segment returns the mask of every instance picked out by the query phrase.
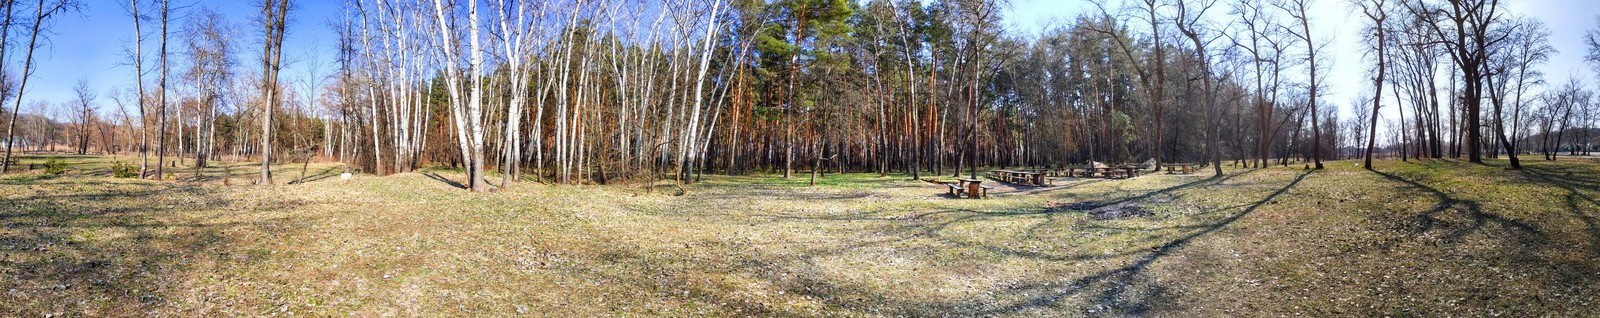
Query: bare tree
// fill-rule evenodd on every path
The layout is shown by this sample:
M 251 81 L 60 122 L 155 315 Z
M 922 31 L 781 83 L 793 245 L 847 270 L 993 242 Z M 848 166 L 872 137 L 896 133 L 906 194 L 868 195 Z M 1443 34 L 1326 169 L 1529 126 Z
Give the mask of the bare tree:
M 1299 30 L 1291 30 L 1290 34 L 1295 36 L 1305 44 L 1307 68 L 1309 73 L 1308 84 L 1309 112 L 1310 116 L 1312 139 L 1312 149 L 1311 157 L 1317 170 L 1325 168 L 1321 161 L 1322 143 L 1318 106 L 1320 79 L 1317 74 L 1319 68 L 1317 54 L 1320 50 L 1315 37 L 1311 32 L 1308 10 L 1312 0 L 1284 0 L 1274 4 L 1285 12 L 1299 24 Z
M 265 40 L 263 45 L 262 66 L 262 94 L 261 98 L 262 106 L 261 157 L 260 176 L 257 184 L 268 185 L 273 184 L 270 166 L 273 149 L 272 140 L 272 120 L 274 109 L 279 105 L 278 74 L 281 67 L 282 44 L 285 30 L 286 17 L 289 6 L 289 0 L 263 0 L 262 7 L 263 23 Z
M 135 87 L 134 94 L 137 96 L 135 102 L 139 114 L 140 142 L 139 148 L 140 158 L 140 166 L 139 178 L 148 178 L 149 123 L 143 83 L 142 44 L 143 34 L 141 28 L 143 17 L 139 15 L 138 6 L 139 0 L 130 0 L 130 15 L 133 19 L 135 32 L 133 50 L 131 56 L 135 71 Z
M 1493 71 L 1487 79 L 1492 104 L 1494 108 L 1497 137 L 1503 148 L 1507 153 L 1511 169 L 1521 169 L 1515 141 L 1523 103 L 1523 97 L 1529 87 L 1542 84 L 1542 74 L 1534 67 L 1548 60 L 1550 55 L 1554 53 L 1554 48 L 1549 45 L 1549 32 L 1543 24 L 1536 20 L 1518 18 L 1505 25 L 1507 37 L 1503 45 L 1495 47 L 1489 66 Z M 1505 106 L 1508 102 L 1512 109 L 1511 122 L 1511 136 L 1507 137 Z
M 39 45 L 40 33 L 48 31 L 44 26 L 55 14 L 77 10 L 78 3 L 72 0 L 56 0 L 48 3 L 44 0 L 38 0 L 28 43 L 26 56 L 23 65 L 23 74 L 17 90 L 17 95 L 12 114 L 12 119 L 8 125 L 5 156 L 0 161 L 0 173 L 8 172 L 13 150 L 15 135 L 15 127 L 18 113 L 20 113 L 23 95 L 26 91 L 28 80 L 33 70 L 33 53 Z M 6 6 L 7 20 L 15 3 L 5 2 L 0 4 Z M 1 47 L 4 42 L 0 42 Z M 1 58 L 4 53 L 0 53 Z
M 233 28 L 219 13 L 202 7 L 189 21 L 184 30 L 184 42 L 190 58 L 191 64 L 187 75 L 197 94 L 197 117 L 195 157 L 197 173 L 207 166 L 207 162 L 213 155 L 217 110 L 222 100 L 227 83 L 231 80 L 234 61 L 232 55 L 233 41 Z
M 1388 42 L 1386 35 L 1388 12 L 1386 5 L 1386 0 L 1351 0 L 1371 22 L 1367 27 L 1368 32 L 1363 34 L 1373 50 L 1372 55 L 1376 57 L 1375 74 L 1373 81 L 1373 94 L 1368 128 L 1373 130 L 1368 133 L 1364 156 L 1363 167 L 1368 170 L 1372 170 L 1372 154 L 1375 143 L 1377 121 L 1379 112 L 1382 106 L 1382 98 L 1386 72 L 1388 52 L 1386 46 Z
M 477 192 L 486 190 L 483 184 L 483 134 L 482 97 L 483 87 L 482 78 L 479 74 L 482 62 L 477 3 L 471 0 L 468 5 L 470 56 L 467 69 L 462 71 L 456 64 L 460 57 L 458 50 L 460 45 L 459 40 L 451 31 L 457 20 L 453 1 L 448 7 L 440 0 L 434 0 L 434 12 L 438 27 L 438 40 L 446 61 L 446 80 L 451 96 L 452 110 L 463 161 L 468 168 L 468 189 Z M 470 87 L 465 99 L 461 98 L 462 91 Z M 463 78 L 471 82 L 465 85 L 460 82 Z
M 1152 108 L 1154 116 L 1154 129 L 1155 141 L 1152 148 L 1154 161 L 1153 171 L 1160 171 L 1163 160 L 1164 136 L 1163 130 L 1165 105 L 1167 100 L 1165 90 L 1166 84 L 1166 63 L 1165 46 L 1162 42 L 1165 38 L 1161 28 L 1163 20 L 1158 12 L 1164 5 L 1161 0 L 1141 0 L 1137 19 L 1143 19 L 1149 26 L 1151 46 L 1147 63 L 1133 63 L 1132 67 L 1139 76 L 1144 94 L 1145 104 Z M 1095 28 L 1095 30 L 1116 41 L 1121 52 L 1129 61 L 1138 61 L 1134 54 L 1141 54 L 1127 38 L 1115 35 L 1118 30 L 1104 30 Z M 1111 16 L 1101 1 L 1093 1 L 1104 16 Z M 1252 4 L 1259 6 L 1259 0 L 1244 0 L 1239 3 L 1245 6 Z M 1246 25 L 1254 31 L 1258 20 L 1246 20 Z M 1252 54 L 1257 54 L 1258 76 L 1260 60 L 1258 50 L 1250 49 Z M 1256 40 L 1258 33 L 1252 33 L 1252 41 Z M 1091 26 L 1095 24 L 1085 24 Z
M 107 94 L 117 106 L 117 110 L 122 120 L 122 124 L 127 130 L 126 142 L 123 148 L 128 149 L 139 147 L 139 145 L 132 144 L 134 136 L 141 135 L 134 129 L 143 127 L 143 123 L 135 124 L 133 116 L 128 109 L 130 105 L 130 98 L 121 92 L 127 92 L 131 94 L 137 94 L 137 91 L 130 91 L 116 88 L 112 88 Z M 138 97 L 131 97 L 132 101 L 136 101 Z M 133 105 L 142 109 L 142 105 Z
M 157 164 L 154 175 L 155 180 L 165 180 L 164 170 L 167 145 L 167 105 L 166 94 L 167 90 L 168 60 L 167 45 L 169 33 L 168 26 L 170 11 L 168 0 L 163 0 L 160 11 L 161 29 L 161 36 L 158 60 L 160 73 L 157 91 L 156 111 L 158 112 L 157 139 Z
M 501 39 L 506 60 L 509 61 L 511 93 L 503 137 L 502 164 L 503 174 L 500 187 L 508 187 L 511 180 L 520 180 L 521 128 L 522 113 L 526 101 L 529 73 L 524 64 L 531 40 L 536 35 L 531 33 L 530 28 L 534 26 L 530 18 L 536 20 L 540 17 L 528 17 L 529 9 L 533 4 L 519 1 L 509 5 L 503 0 L 496 0 Z M 536 9 L 539 16 L 543 15 L 544 5 L 540 4 Z
M 20 100 L 20 92 L 12 89 L 15 79 L 11 77 L 6 67 L 6 63 L 10 46 L 9 36 L 14 16 L 13 12 L 16 6 L 15 0 L 0 0 L 0 6 L 4 7 L 4 16 L 0 18 L 0 118 L 5 116 L 4 101 L 15 93 Z M 6 122 L 8 133 L 10 135 L 15 126 L 20 108 L 20 101 L 18 101 L 19 105 L 14 107 L 10 117 Z M 9 162 L 10 140 L 15 136 L 8 136 L 7 154 L 5 159 L 0 164 L 0 172 L 5 172 L 9 167 L 5 165 Z
M 77 98 L 72 102 L 74 116 L 77 120 L 76 142 L 77 141 L 78 154 L 82 155 L 87 154 L 91 135 L 91 127 L 96 120 L 94 102 L 97 97 L 93 90 L 89 88 L 87 79 L 80 79 L 74 87 L 74 92 Z M 108 146 L 102 143 L 102 147 Z
M 1492 27 L 1500 19 L 1499 0 L 1449 0 L 1446 7 L 1433 5 L 1419 1 L 1407 3 L 1407 8 L 1412 14 L 1425 20 L 1427 30 L 1431 32 L 1436 40 L 1447 47 L 1453 61 L 1460 69 L 1462 89 L 1460 99 L 1462 108 L 1466 147 L 1469 161 L 1482 164 L 1481 107 L 1485 92 L 1486 77 L 1491 76 L 1488 66 L 1489 50 L 1505 39 L 1508 33 L 1494 34 Z
M 1208 49 L 1208 45 L 1215 37 L 1205 33 L 1209 32 L 1203 22 L 1206 12 L 1216 5 L 1216 0 L 1177 0 L 1174 6 L 1177 12 L 1174 16 L 1174 25 L 1185 38 L 1189 39 L 1194 48 L 1199 68 L 1202 85 L 1202 93 L 1201 103 L 1202 107 L 1207 113 L 1206 124 L 1209 128 L 1206 132 L 1208 158 L 1211 162 L 1216 176 L 1224 175 L 1220 163 L 1221 159 L 1219 138 L 1220 130 L 1220 111 L 1216 105 L 1216 92 Z
M 1261 0 L 1239 0 L 1233 3 L 1233 13 L 1238 17 L 1237 21 L 1248 31 L 1243 42 L 1238 36 L 1231 36 L 1235 45 L 1250 54 L 1250 63 L 1253 68 L 1255 92 L 1252 97 L 1259 135 L 1256 145 L 1256 160 L 1252 160 L 1251 164 L 1257 167 L 1266 167 L 1268 159 L 1272 129 L 1272 118 L 1275 107 L 1269 102 L 1267 95 L 1275 96 L 1275 93 L 1269 93 L 1267 82 L 1272 81 L 1271 90 L 1276 91 L 1276 73 L 1265 69 L 1266 64 L 1278 65 L 1277 57 L 1282 53 L 1276 49 L 1272 38 L 1279 37 L 1281 26 L 1267 12 L 1265 3 Z M 1161 168 L 1157 165 L 1157 171 Z

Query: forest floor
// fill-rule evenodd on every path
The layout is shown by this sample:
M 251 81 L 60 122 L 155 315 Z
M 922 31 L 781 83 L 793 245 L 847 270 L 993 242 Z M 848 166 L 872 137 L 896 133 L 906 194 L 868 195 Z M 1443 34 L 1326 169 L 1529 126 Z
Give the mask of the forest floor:
M 0 316 L 392 316 L 1131 316 L 1594 316 L 1600 292 L 1600 163 L 1591 159 L 1528 162 L 1522 171 L 1448 160 L 1416 162 L 1380 161 L 1376 173 L 1360 169 L 1354 161 L 1330 162 L 1327 170 L 1308 172 L 1297 167 L 1229 170 L 1225 177 L 1153 175 L 1134 179 L 1072 182 L 1058 190 L 977 200 L 945 198 L 945 189 L 896 174 L 883 179 L 871 174 L 829 175 L 810 188 L 805 177 L 709 176 L 680 197 L 672 186 L 548 186 L 525 181 L 497 193 L 469 193 L 459 188 L 462 173 L 441 169 L 340 182 L 337 164 L 312 164 L 302 183 L 299 164 L 277 166 L 278 186 L 249 186 L 254 166 L 235 163 L 231 180 L 214 167 L 198 178 L 187 168 L 170 182 L 110 178 L 105 156 L 61 156 L 72 163 L 65 175 L 49 176 L 34 170 L 0 177 Z M 45 160 L 37 155 L 22 158 L 24 165 Z

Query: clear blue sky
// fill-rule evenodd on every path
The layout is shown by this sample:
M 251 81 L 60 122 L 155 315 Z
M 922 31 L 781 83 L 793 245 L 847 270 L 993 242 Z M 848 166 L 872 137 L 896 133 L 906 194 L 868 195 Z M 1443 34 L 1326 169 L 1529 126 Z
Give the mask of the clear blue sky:
M 82 77 L 101 95 L 100 104 L 107 113 L 114 106 L 106 96 L 108 89 L 132 86 L 132 69 L 122 51 L 133 39 L 132 23 L 121 0 L 85 1 L 87 7 L 79 14 L 64 16 L 56 21 L 50 43 L 37 53 L 38 67 L 24 101 L 42 100 L 57 103 L 73 99 L 72 86 Z M 1584 31 L 1595 27 L 1596 16 L 1600 14 L 1600 0 L 1507 0 L 1510 12 L 1533 16 L 1546 22 L 1552 31 L 1552 45 L 1561 52 L 1542 67 L 1548 82 L 1560 82 L 1574 74 L 1588 83 L 1595 77 L 1581 58 L 1585 51 L 1581 41 Z M 1327 101 L 1342 108 L 1349 115 L 1348 102 L 1364 88 L 1367 64 L 1362 58 L 1357 41 L 1358 20 L 1345 0 L 1320 0 L 1312 22 L 1314 31 L 1331 43 Z M 298 81 L 310 59 L 319 59 L 325 69 L 332 67 L 336 37 L 326 22 L 340 15 L 340 0 L 300 0 L 290 15 L 290 23 L 285 41 L 285 79 Z M 233 21 L 240 32 L 238 60 L 247 71 L 254 71 L 259 52 L 260 32 L 252 20 L 259 13 L 254 0 L 173 0 L 173 7 L 212 7 Z M 1086 1 L 1058 0 L 1014 0 L 1006 18 L 1012 30 L 1035 34 L 1046 21 L 1057 18 L 1065 20 L 1094 8 Z M 147 35 L 146 52 L 147 65 L 154 62 L 154 32 Z M 1384 117 L 1390 117 L 1395 108 L 1389 106 Z M 146 25 L 146 33 L 156 29 Z M 147 76 L 146 81 L 154 81 L 154 76 Z

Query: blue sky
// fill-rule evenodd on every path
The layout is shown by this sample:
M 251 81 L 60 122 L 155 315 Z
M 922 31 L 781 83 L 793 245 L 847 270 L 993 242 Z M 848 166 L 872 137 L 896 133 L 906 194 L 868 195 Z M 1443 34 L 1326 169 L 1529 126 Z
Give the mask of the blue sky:
M 133 39 L 132 23 L 121 0 L 86 1 L 85 11 L 56 20 L 49 44 L 36 53 L 37 69 L 24 100 L 41 100 L 58 103 L 73 99 L 72 86 L 81 78 L 88 79 L 91 87 L 101 93 L 99 103 L 108 112 L 114 107 L 107 96 L 109 89 L 131 87 L 133 71 L 122 51 Z M 1548 82 L 1558 83 L 1575 74 L 1588 83 L 1594 76 L 1582 59 L 1585 49 L 1581 41 L 1585 30 L 1594 28 L 1596 16 L 1600 14 L 1600 0 L 1506 0 L 1510 12 L 1533 16 L 1546 22 L 1551 30 L 1552 45 L 1561 52 L 1542 67 Z M 1313 31 L 1330 43 L 1327 101 L 1342 108 L 1349 115 L 1348 102 L 1365 88 L 1367 63 L 1363 60 L 1357 38 L 1359 19 L 1345 0 L 1320 0 L 1312 23 Z M 285 41 L 285 80 L 296 80 L 304 76 L 306 66 L 316 59 L 326 71 L 334 66 L 335 33 L 326 23 L 340 14 L 340 0 L 299 0 L 290 15 L 290 23 Z M 173 0 L 173 8 L 206 6 L 218 11 L 235 23 L 239 31 L 239 61 L 245 68 L 255 68 L 259 52 L 260 32 L 251 20 L 259 11 L 255 0 Z M 1012 30 L 1035 35 L 1046 21 L 1056 18 L 1065 20 L 1095 8 L 1087 1 L 1053 0 L 1012 0 L 1012 7 L 1005 17 Z M 147 24 L 146 63 L 153 66 L 155 27 Z M 1388 118 L 1395 109 L 1390 107 L 1384 112 Z M 154 81 L 154 75 L 147 75 L 146 81 Z M 175 30 L 182 23 L 174 23 Z
M 1312 12 L 1312 32 L 1320 34 L 1321 41 L 1329 42 L 1328 53 L 1319 57 L 1329 58 L 1324 90 L 1328 93 L 1323 100 L 1341 108 L 1342 116 L 1354 116 L 1349 105 L 1351 100 L 1370 88 L 1366 74 L 1371 62 L 1364 59 L 1358 33 L 1363 17 L 1345 0 L 1313 0 L 1317 3 Z M 1502 4 L 1512 13 L 1534 17 L 1545 22 L 1551 33 L 1551 45 L 1559 51 L 1550 61 L 1540 67 L 1551 87 L 1563 83 L 1570 77 L 1575 76 L 1586 83 L 1594 83 L 1595 76 L 1583 59 L 1586 49 L 1581 41 L 1585 31 L 1596 27 L 1596 19 L 1600 12 L 1600 0 L 1501 0 Z M 1007 18 L 1014 31 L 1038 32 L 1044 24 L 1054 18 L 1064 21 L 1083 13 L 1099 11 L 1090 2 L 1062 0 L 1012 0 L 1013 7 Z M 1387 107 L 1381 112 L 1384 119 L 1397 116 L 1395 107 Z M 1227 13 L 1222 7 L 1219 13 Z M 1113 3 L 1117 0 L 1106 0 Z
M 102 113 L 113 112 L 115 106 L 107 94 L 114 89 L 123 90 L 133 86 L 134 69 L 124 50 L 132 46 L 134 31 L 126 0 L 83 1 L 85 6 L 81 12 L 62 16 L 54 21 L 48 43 L 35 53 L 36 69 L 23 100 L 26 104 L 36 100 L 60 103 L 74 99 L 73 87 L 81 79 L 87 79 L 91 88 L 98 92 Z M 285 78 L 299 79 L 313 59 L 317 59 L 325 72 L 333 67 L 337 38 L 327 22 L 340 16 L 340 0 L 299 0 L 291 10 L 284 42 Z M 182 45 L 176 34 L 183 26 L 183 14 L 191 9 L 206 7 L 218 12 L 233 23 L 238 36 L 236 44 L 237 62 L 251 73 L 258 70 L 262 32 L 254 20 L 259 14 L 259 0 L 171 0 L 173 15 L 169 24 L 169 53 L 178 58 Z M 159 74 L 150 71 L 157 66 L 156 53 L 159 47 L 159 24 L 148 21 L 140 26 L 146 34 L 144 48 L 147 85 L 153 85 Z M 141 14 L 153 14 L 157 11 L 147 2 L 141 4 Z M 21 63 L 22 54 L 14 54 L 15 63 Z M 174 74 L 182 65 L 171 64 Z

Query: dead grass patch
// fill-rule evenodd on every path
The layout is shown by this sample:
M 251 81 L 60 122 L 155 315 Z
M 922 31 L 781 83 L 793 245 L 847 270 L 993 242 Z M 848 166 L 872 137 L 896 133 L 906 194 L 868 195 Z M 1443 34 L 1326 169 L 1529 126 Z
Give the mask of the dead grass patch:
M 1451 161 L 1382 162 L 1376 174 L 1336 161 L 1325 172 L 1288 169 L 1231 170 L 1223 177 L 1157 175 L 1126 180 L 1081 183 L 1048 192 L 974 200 L 940 198 L 944 188 L 902 176 L 829 175 L 816 187 L 772 176 L 710 176 L 681 196 L 637 186 L 547 186 L 524 181 L 497 193 L 473 194 L 449 185 L 462 175 L 445 169 L 383 177 L 360 176 L 348 183 L 323 177 L 342 168 L 314 163 L 303 181 L 272 186 L 242 186 L 249 177 L 210 179 L 195 176 L 250 171 L 246 162 L 205 169 L 176 169 L 178 182 L 111 179 L 98 172 L 109 158 L 78 157 L 66 176 L 0 175 L 0 316 L 82 315 L 115 316 L 311 315 L 316 316 L 843 316 L 1229 316 L 1263 314 L 1329 316 L 1481 316 L 1498 314 L 1584 316 L 1600 297 L 1600 211 L 1600 163 L 1590 161 L 1530 162 L 1523 172 Z M 279 167 L 280 184 L 298 178 L 299 165 Z

